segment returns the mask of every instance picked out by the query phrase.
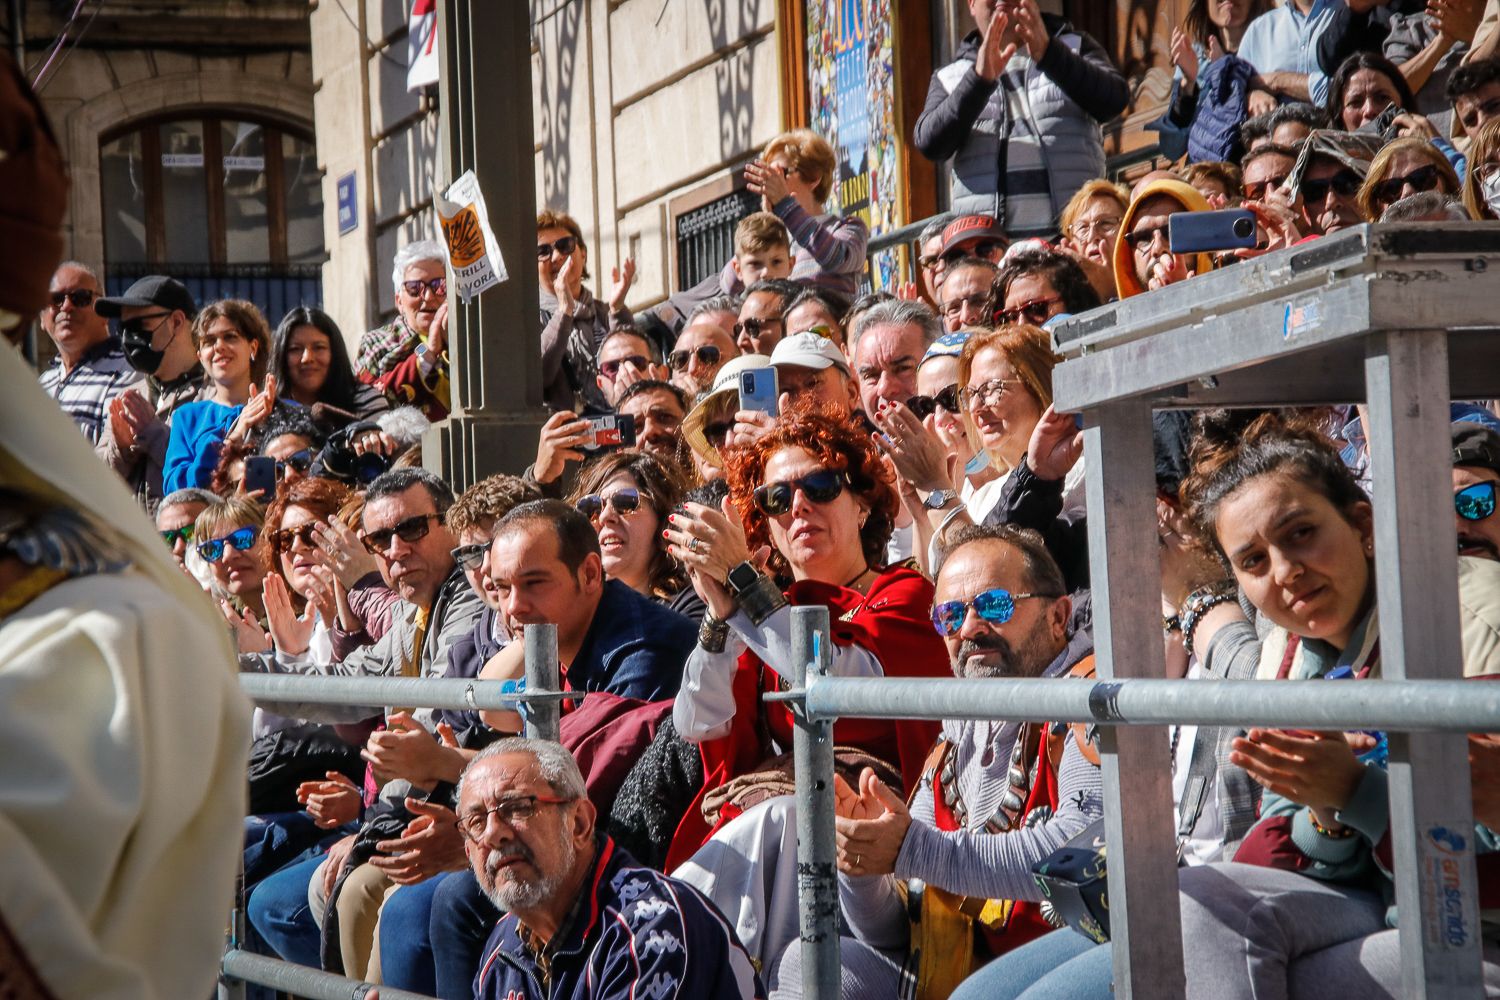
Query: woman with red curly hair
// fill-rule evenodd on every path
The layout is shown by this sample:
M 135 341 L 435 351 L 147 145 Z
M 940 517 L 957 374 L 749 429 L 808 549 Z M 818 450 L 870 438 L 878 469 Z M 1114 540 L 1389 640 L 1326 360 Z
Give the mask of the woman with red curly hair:
M 933 585 L 910 567 L 885 565 L 884 556 L 898 502 L 893 481 L 867 435 L 847 421 L 818 413 L 793 413 L 749 447 L 728 452 L 729 495 L 721 511 L 694 504 L 671 517 L 665 536 L 708 609 L 674 706 L 673 721 L 681 737 L 699 745 L 704 763 L 704 788 L 680 825 L 667 861 L 669 869 L 686 860 L 733 819 L 749 841 L 796 836 L 789 816 L 793 715 L 784 704 L 762 702 L 762 692 L 786 689 L 792 669 L 791 605 L 826 604 L 832 616 L 832 672 L 841 676 L 950 675 L 945 649 L 929 624 Z M 774 956 L 796 935 L 795 886 L 747 892 L 746 880 L 756 878 L 751 856 L 713 843 L 677 873 L 711 894 L 735 921 L 753 955 Z M 840 770 L 855 776 L 867 765 L 910 792 L 939 729 L 937 722 L 843 719 L 833 727 Z M 784 593 L 775 577 L 791 580 Z

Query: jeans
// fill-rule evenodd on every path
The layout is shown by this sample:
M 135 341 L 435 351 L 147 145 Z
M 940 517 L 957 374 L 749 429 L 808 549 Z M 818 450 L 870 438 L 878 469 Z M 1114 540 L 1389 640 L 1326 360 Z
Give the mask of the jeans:
M 244 822 L 244 885 L 247 892 L 265 878 L 296 860 L 310 849 L 323 847 L 357 827 L 348 827 L 332 830 L 319 828 L 308 813 L 300 811 L 247 816 Z
M 1082 934 L 1064 927 L 1045 935 L 1000 956 L 972 974 L 951 996 L 950 1000 L 1100 1000 L 1110 1000 L 1112 972 L 1110 946 L 1096 944 Z
M 308 900 L 309 882 L 326 855 L 320 854 L 284 868 L 261 881 L 250 894 L 246 906 L 247 918 L 261 938 L 283 960 L 320 969 L 320 930 L 311 913 Z
M 378 929 L 382 984 L 430 995 L 436 994 L 436 983 L 432 943 L 428 932 L 434 895 L 439 885 L 450 873 L 443 873 L 415 884 L 399 886 L 386 900 L 380 911 Z
M 473 981 L 483 961 L 486 942 L 503 913 L 482 893 L 471 869 L 446 874 L 435 889 L 432 901 L 429 933 L 435 970 L 436 986 L 435 995 L 442 1000 L 471 1000 L 474 994 Z

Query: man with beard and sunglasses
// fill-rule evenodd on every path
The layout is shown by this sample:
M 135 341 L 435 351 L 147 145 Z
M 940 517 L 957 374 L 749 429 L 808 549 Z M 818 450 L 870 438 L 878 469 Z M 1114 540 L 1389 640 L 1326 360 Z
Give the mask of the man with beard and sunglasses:
M 172 416 L 181 405 L 201 399 L 205 376 L 190 329 L 198 307 L 185 285 L 169 277 L 156 275 L 139 279 L 121 296 L 95 299 L 94 309 L 101 317 L 118 319 L 123 352 L 129 365 L 146 376 L 143 383 L 124 390 L 108 403 L 108 419 L 95 450 L 125 480 L 148 513 L 153 513 L 162 495 L 162 475 Z
M 843 914 L 853 935 L 840 942 L 845 968 L 861 970 L 860 997 L 896 997 L 902 951 L 920 963 L 922 955 L 969 944 L 970 933 L 948 942 L 911 940 L 902 880 L 921 880 L 923 909 L 989 901 L 982 910 L 964 905 L 963 912 L 978 912 L 974 966 L 1051 930 L 1031 868 L 1102 815 L 1101 785 L 1096 753 L 1083 727 L 1034 722 L 946 721 L 909 804 L 866 769 L 855 788 L 836 776 L 838 863 Z M 969 526 L 954 532 L 937 571 L 932 621 L 947 647 L 953 673 L 960 678 L 1031 678 L 1093 675 L 1092 641 L 1084 632 L 1069 633 L 1070 605 L 1061 573 L 1036 533 L 1011 527 Z M 801 955 L 794 944 L 783 956 L 770 982 L 797 982 Z
M 102 296 L 102 286 L 93 270 L 80 262 L 66 261 L 55 270 L 50 283 L 49 302 L 40 315 L 41 325 L 58 349 L 58 354 L 39 379 L 43 389 L 71 416 L 92 444 L 97 445 L 108 421 L 109 402 L 143 377 L 128 364 L 118 339 L 112 336 L 106 319 L 95 311 L 94 302 Z
M 459 787 L 459 821 L 468 861 L 482 890 L 505 915 L 494 927 L 473 984 L 475 998 L 592 997 L 610 1000 L 640 995 L 654 997 L 757 998 L 766 996 L 750 959 L 720 912 L 691 886 L 644 867 L 595 826 L 596 810 L 589 800 L 578 765 L 562 745 L 541 740 L 507 739 L 488 747 L 467 767 Z
M 1452 424 L 1453 474 L 1458 554 L 1500 562 L 1500 517 L 1495 517 L 1497 485 L 1500 481 L 1500 433 L 1477 423 L 1463 421 Z

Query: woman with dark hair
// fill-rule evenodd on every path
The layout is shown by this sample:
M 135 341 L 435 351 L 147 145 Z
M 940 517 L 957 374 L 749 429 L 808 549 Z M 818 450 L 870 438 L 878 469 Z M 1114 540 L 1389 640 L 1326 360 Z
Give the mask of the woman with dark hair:
M 570 500 L 589 517 L 597 532 L 605 574 L 659 603 L 670 604 L 687 582 L 683 569 L 669 553 L 662 532 L 668 514 L 677 506 L 688 487 L 681 471 L 668 466 L 650 454 L 632 449 L 605 454 L 582 468 Z
M 680 822 L 668 859 L 668 871 L 695 854 L 717 829 L 763 801 L 791 793 L 789 752 L 795 720 L 785 704 L 762 702 L 761 693 L 786 688 L 793 670 L 790 605 L 825 604 L 832 620 L 831 671 L 842 676 L 950 676 L 946 653 L 928 621 L 933 584 L 915 570 L 884 563 L 898 501 L 891 476 L 867 434 L 841 416 L 793 411 L 754 444 L 728 452 L 729 496 L 718 511 L 694 503 L 668 520 L 669 551 L 686 565 L 693 585 L 708 606 L 697 647 L 689 658 L 672 714 L 677 733 L 700 749 L 704 765 L 704 786 Z M 935 722 L 843 719 L 834 724 L 841 769 L 851 781 L 865 765 L 874 768 L 891 786 L 911 790 L 939 728 Z M 779 924 L 752 951 L 771 956 L 785 946 Z
M 1415 108 L 1414 96 L 1399 68 L 1377 52 L 1362 51 L 1349 56 L 1338 68 L 1329 83 L 1325 108 L 1329 120 L 1335 127 L 1351 132 L 1376 119 L 1393 103 L 1403 113 Z
M 278 325 L 272 344 L 272 370 L 288 399 L 308 408 L 320 402 L 348 412 L 361 419 L 389 409 L 389 401 L 376 387 L 360 382 L 354 375 L 342 333 L 329 315 L 316 307 L 298 306 L 287 313 Z

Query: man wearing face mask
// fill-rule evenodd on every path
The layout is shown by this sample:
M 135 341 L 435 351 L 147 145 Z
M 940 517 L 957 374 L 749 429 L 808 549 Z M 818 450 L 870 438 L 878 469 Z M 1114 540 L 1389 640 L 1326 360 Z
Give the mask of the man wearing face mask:
M 100 316 L 119 320 L 121 343 L 127 363 L 146 376 L 144 383 L 123 391 L 109 403 L 106 423 L 95 451 L 132 487 L 139 502 L 151 514 L 162 497 L 162 471 L 172 415 L 181 405 L 200 399 L 205 375 L 197 357 L 191 330 L 197 307 L 192 295 L 183 284 L 167 276 L 154 275 L 137 280 L 122 296 L 96 299 L 94 309 Z

